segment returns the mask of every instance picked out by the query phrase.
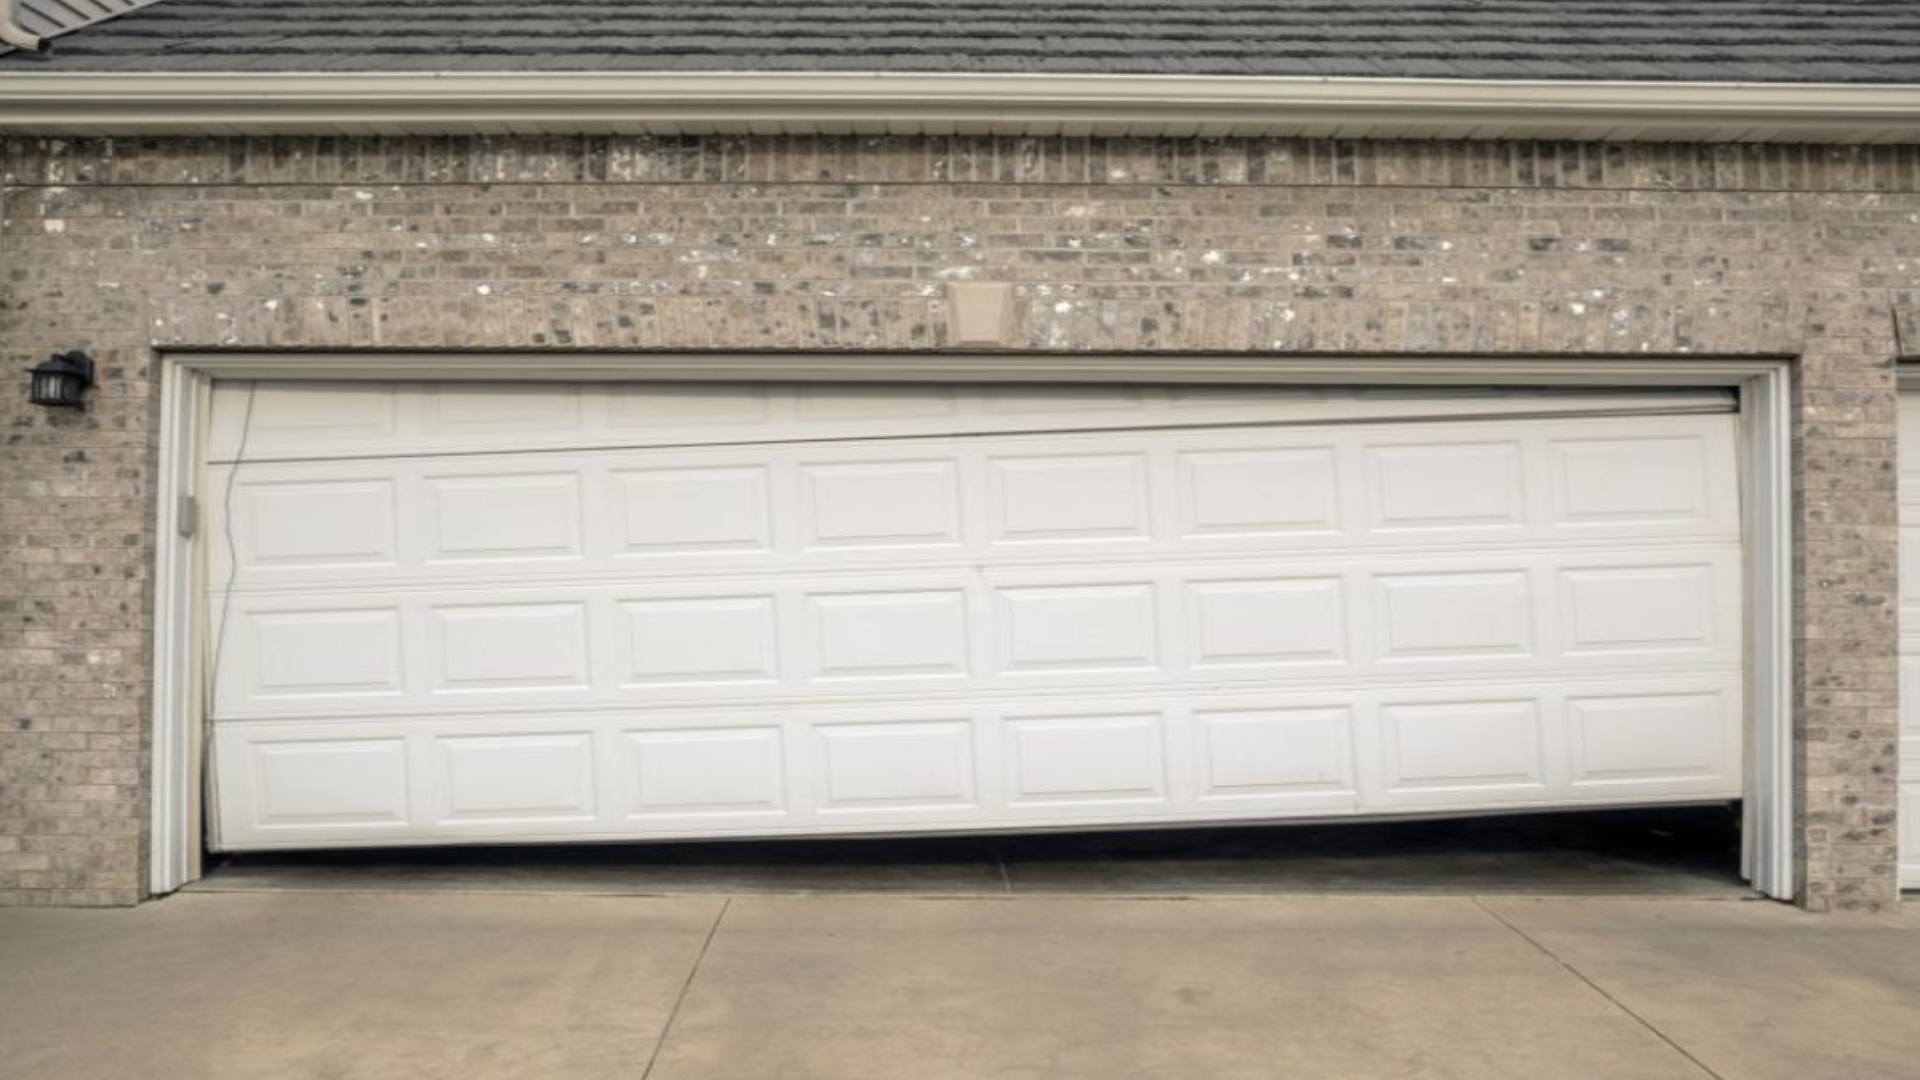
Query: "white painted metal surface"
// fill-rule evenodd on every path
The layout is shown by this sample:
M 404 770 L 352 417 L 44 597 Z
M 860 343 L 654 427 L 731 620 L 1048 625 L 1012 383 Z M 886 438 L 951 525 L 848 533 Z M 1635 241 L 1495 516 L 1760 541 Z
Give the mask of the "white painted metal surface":
M 895 832 L 1496 809 L 1738 797 L 1742 783 L 1742 593 L 1735 420 L 1710 398 L 1395 395 L 1120 388 L 477 387 L 268 384 L 216 394 L 208 496 L 218 847 L 230 849 L 494 840 Z
M 1904 888 L 1920 888 L 1920 387 L 1904 385 L 1899 402 L 1898 436 L 1900 560 L 1900 757 L 1901 795 L 1898 827 L 1901 883 Z

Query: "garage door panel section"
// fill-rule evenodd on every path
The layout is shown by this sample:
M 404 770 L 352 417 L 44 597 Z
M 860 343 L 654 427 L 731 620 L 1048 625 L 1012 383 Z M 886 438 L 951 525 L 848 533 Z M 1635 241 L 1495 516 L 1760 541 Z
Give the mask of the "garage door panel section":
M 1201 820 L 1735 797 L 1739 790 L 1742 646 L 1734 417 L 1693 413 L 1326 424 L 1166 423 L 1257 406 L 1224 394 L 1176 409 L 1162 387 L 1137 398 L 954 391 L 918 414 L 904 392 L 769 395 L 747 410 L 807 433 L 945 417 L 932 433 L 697 446 L 527 447 L 512 394 L 423 397 L 340 413 L 342 426 L 281 424 L 285 446 L 315 448 L 342 429 L 411 432 L 431 446 L 466 446 L 497 421 L 501 449 L 347 458 L 294 456 L 209 466 L 209 490 L 234 494 L 207 507 L 220 845 L 233 848 L 483 839 L 806 834 Z M 727 416 L 740 397 L 685 388 L 656 401 L 640 393 L 560 395 L 529 410 L 546 424 L 645 415 L 680 401 Z M 982 416 L 1061 419 L 1064 430 L 948 431 Z M 359 761 L 376 795 L 325 795 Z M 1060 418 L 1123 416 L 1137 426 L 1081 430 Z
M 1196 821 L 1691 801 L 1726 797 L 1739 783 L 1740 678 L 1731 675 L 1568 681 L 1548 692 L 1518 698 L 1511 680 L 1396 690 L 1225 689 L 1134 694 L 1016 695 L 925 703 L 910 699 L 785 708 L 681 706 L 629 711 L 546 711 L 531 715 L 377 717 L 359 721 L 236 721 L 215 727 L 219 761 L 252 763 L 245 770 L 223 767 L 219 806 L 223 846 L 242 849 L 506 839 L 811 835 Z
M 1698 470 L 1706 495 L 1681 518 L 1658 486 L 1605 494 L 1609 515 L 1581 517 L 1568 507 L 1593 505 L 1580 479 L 1561 493 L 1504 491 L 1518 483 L 1503 464 L 1490 480 L 1477 470 L 1448 468 L 1353 493 L 1374 454 L 1432 454 L 1445 437 L 1410 444 L 1393 424 L 1310 430 L 1217 429 L 883 441 L 848 447 L 797 446 L 391 459 L 378 476 L 358 461 L 264 462 L 245 465 L 235 487 L 256 499 L 271 491 L 277 517 L 330 526 L 311 532 L 267 525 L 245 500 L 235 503 L 237 534 L 258 539 L 212 550 L 214 582 L 324 581 L 327 585 L 460 578 L 493 561 L 517 575 L 682 573 L 705 565 L 737 574 L 838 567 L 870 569 L 916 562 L 1014 563 L 1102 556 L 1420 550 L 1456 545 L 1738 539 L 1731 422 L 1724 418 L 1662 418 L 1505 423 L 1525 437 L 1489 445 L 1526 458 L 1529 473 L 1579 428 L 1622 433 L 1705 426 L 1696 439 L 1714 452 L 1675 467 Z M 1139 448 L 1126 454 L 1088 452 L 1119 439 Z M 214 466 L 209 489 L 224 490 L 229 466 Z M 1321 476 L 1309 483 L 1298 475 L 1302 460 Z
M 1377 686 L 1502 675 L 1536 681 L 1595 674 L 1738 669 L 1741 661 L 1738 552 L 1702 546 L 1596 558 L 1594 552 L 1467 553 L 1291 561 L 1143 562 L 1119 567 L 927 568 L 909 574 L 811 575 L 738 582 L 720 579 L 366 590 L 348 595 L 289 591 L 237 592 L 221 606 L 233 627 L 221 648 L 217 702 L 222 720 L 582 707 L 626 708 L 685 701 L 800 704 L 823 695 L 1000 693 L 1032 688 L 1219 686 L 1280 679 L 1299 688 Z
M 599 384 L 301 381 L 216 383 L 208 461 L 357 458 L 553 449 L 659 447 L 1038 431 L 1131 429 L 1218 424 L 1313 424 L 1533 415 L 1654 414 L 1731 412 L 1732 396 L 1721 390 L 1628 394 L 1563 389 L 1225 386 L 878 383 L 636 382 Z

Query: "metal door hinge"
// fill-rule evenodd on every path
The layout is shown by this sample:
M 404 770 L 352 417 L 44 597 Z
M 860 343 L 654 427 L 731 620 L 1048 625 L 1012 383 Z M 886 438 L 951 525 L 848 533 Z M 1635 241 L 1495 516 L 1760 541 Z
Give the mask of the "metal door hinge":
M 176 511 L 176 525 L 179 536 L 191 538 L 197 534 L 199 519 L 199 506 L 196 498 L 190 495 L 181 495 L 178 500 Z

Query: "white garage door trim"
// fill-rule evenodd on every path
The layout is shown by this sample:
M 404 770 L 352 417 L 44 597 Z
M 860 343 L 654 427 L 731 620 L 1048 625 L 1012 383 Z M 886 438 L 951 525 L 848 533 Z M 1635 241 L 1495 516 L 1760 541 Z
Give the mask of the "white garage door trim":
M 1749 705 L 1755 722 L 1750 736 L 1747 870 L 1756 887 L 1782 899 L 1791 895 L 1788 677 L 1788 626 L 1785 362 L 1776 361 L 1584 361 L 1347 359 L 1329 362 L 1273 357 L 952 357 L 744 355 L 544 357 L 533 363 L 512 355 L 228 354 L 168 357 L 162 371 L 162 506 L 158 573 L 154 758 L 155 809 L 152 889 L 167 892 L 197 875 L 200 697 L 193 659 L 201 632 L 192 615 L 200 548 L 191 542 L 194 484 L 207 435 L 207 392 L 212 378 L 513 379 L 600 381 L 616 379 L 885 380 L 1101 382 L 1207 382 L 1281 384 L 1543 385 L 1633 388 L 1658 385 L 1731 386 L 1741 389 L 1745 432 L 1743 531 L 1748 541 Z

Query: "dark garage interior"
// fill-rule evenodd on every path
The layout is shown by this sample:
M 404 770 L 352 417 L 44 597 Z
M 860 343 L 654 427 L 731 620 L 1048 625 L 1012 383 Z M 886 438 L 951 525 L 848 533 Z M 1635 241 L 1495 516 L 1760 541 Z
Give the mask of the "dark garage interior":
M 1065 833 L 869 839 L 395 848 L 214 856 L 198 889 L 215 891 L 436 889 L 464 892 L 559 892 L 599 894 L 822 893 L 1242 895 L 1357 894 L 1751 895 L 1739 876 L 1740 820 L 1738 804 L 1454 818 Z

